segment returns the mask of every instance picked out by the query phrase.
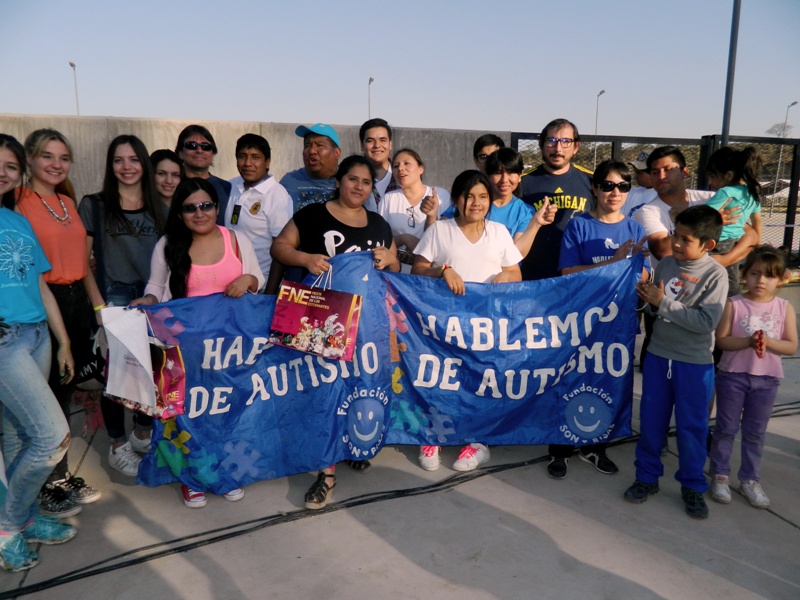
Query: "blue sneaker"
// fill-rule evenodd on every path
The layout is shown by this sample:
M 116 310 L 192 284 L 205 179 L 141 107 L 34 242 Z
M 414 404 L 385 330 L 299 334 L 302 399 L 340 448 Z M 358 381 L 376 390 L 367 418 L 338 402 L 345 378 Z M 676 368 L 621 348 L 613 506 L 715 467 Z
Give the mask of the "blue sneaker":
M 62 523 L 56 518 L 43 515 L 36 515 L 33 521 L 23 529 L 22 534 L 27 541 L 33 543 L 40 543 L 48 545 L 55 545 L 63 543 L 73 538 L 77 532 L 76 528 L 70 525 Z
M 4 569 L 11 572 L 15 572 L 29 569 L 37 565 L 39 561 L 39 557 L 37 553 L 29 549 L 25 539 L 21 533 L 17 533 L 12 536 L 8 540 L 0 549 L 0 565 Z

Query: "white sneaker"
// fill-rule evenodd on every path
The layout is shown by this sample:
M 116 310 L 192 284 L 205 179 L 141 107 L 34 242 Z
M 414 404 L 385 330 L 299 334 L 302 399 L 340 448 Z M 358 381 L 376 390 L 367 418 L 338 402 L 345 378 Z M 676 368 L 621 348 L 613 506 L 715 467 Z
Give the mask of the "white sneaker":
M 490 459 L 490 452 L 487 446 L 479 443 L 472 443 L 462 449 L 458 458 L 453 465 L 453 469 L 459 471 L 470 471 L 475 469 L 480 465 L 486 462 Z
M 722 475 L 715 475 L 711 483 L 710 494 L 712 500 L 720 503 L 727 504 L 731 502 L 731 495 L 729 485 L 729 477 Z
M 109 449 L 109 466 L 126 475 L 134 477 L 138 474 L 138 469 L 141 459 L 134 451 L 129 441 L 115 449 L 113 447 Z
M 420 447 L 420 452 L 418 458 L 420 464 L 423 469 L 429 471 L 433 471 L 438 469 L 440 465 L 440 448 L 437 446 L 431 446 L 429 445 Z
M 224 498 L 229 501 L 234 502 L 241 500 L 244 496 L 244 490 L 241 488 L 236 488 L 224 494 Z
M 770 506 L 770 502 L 769 499 L 763 491 L 760 482 L 752 480 L 740 482 L 739 490 L 753 507 L 760 508 L 766 508 Z
M 136 452 L 146 454 L 151 450 L 151 445 L 152 429 L 146 438 L 142 439 L 136 436 L 135 432 L 133 431 L 129 434 L 128 440 L 132 448 Z

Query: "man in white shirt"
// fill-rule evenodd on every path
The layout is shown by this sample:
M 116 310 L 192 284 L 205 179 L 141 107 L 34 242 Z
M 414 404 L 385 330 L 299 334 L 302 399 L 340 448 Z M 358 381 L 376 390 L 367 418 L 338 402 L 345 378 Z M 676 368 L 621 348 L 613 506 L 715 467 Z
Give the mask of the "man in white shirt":
M 260 135 L 249 133 L 238 138 L 235 151 L 237 166 L 240 176 L 230 180 L 232 188 L 225 214 L 225 225 L 239 234 L 247 237 L 252 243 L 261 269 L 267 279 L 265 287 L 266 293 L 276 293 L 283 271 L 278 263 L 273 263 L 270 252 L 273 239 L 278 236 L 293 214 L 292 199 L 284 187 L 277 182 L 273 176 L 268 173 L 271 159 L 271 151 L 268 141 Z
M 393 148 L 392 141 L 393 132 L 387 121 L 380 118 L 374 118 L 363 123 L 359 132 L 359 137 L 364 157 L 372 164 L 376 174 L 373 197 L 365 205 L 367 209 L 375 211 L 378 205 L 387 192 L 397 188 L 392 176 L 391 153 Z

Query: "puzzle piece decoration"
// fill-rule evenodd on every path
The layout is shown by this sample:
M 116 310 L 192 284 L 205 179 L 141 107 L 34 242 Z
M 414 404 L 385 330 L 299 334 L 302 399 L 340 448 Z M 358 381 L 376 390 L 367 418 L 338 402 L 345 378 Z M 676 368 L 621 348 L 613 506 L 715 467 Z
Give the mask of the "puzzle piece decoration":
M 398 343 L 397 338 L 397 333 L 394 331 L 390 331 L 390 350 L 391 362 L 395 363 L 400 361 L 400 352 L 405 352 L 407 349 L 407 345 L 403 342 Z
M 179 322 L 168 308 L 164 307 L 153 313 L 149 313 L 149 322 L 155 336 L 168 345 L 180 345 L 177 336 L 185 331 L 185 327 Z
M 405 322 L 407 317 L 403 310 L 399 307 L 396 300 L 387 289 L 386 298 L 386 305 L 390 323 L 390 330 L 405 333 L 408 331 L 408 326 Z
M 426 435 L 431 436 L 435 435 L 439 443 L 444 444 L 447 440 L 447 435 L 455 434 L 456 430 L 451 426 L 454 424 L 450 415 L 440 414 L 436 408 L 432 407 L 429 414 L 425 416 L 428 417 L 432 427 L 426 427 L 424 431 Z M 450 426 L 445 425 L 449 422 Z
M 396 394 L 400 394 L 403 390 L 403 387 L 400 381 L 401 378 L 404 373 L 398 365 L 395 369 L 392 375 L 391 384 L 392 391 Z
M 216 471 L 219 467 L 219 460 L 215 453 L 210 454 L 203 448 L 188 457 L 188 464 L 192 478 L 198 482 L 203 486 L 207 486 L 216 482 L 220 479 Z
M 220 464 L 220 468 L 230 474 L 232 478 L 238 482 L 245 476 L 256 477 L 260 474 L 260 470 L 255 466 L 257 462 L 261 457 L 261 453 L 256 450 L 251 448 L 245 440 L 238 440 L 235 445 L 231 441 L 226 442 L 223 448 L 227 456 Z
M 391 416 L 393 428 L 407 431 L 412 434 L 417 434 L 422 427 L 426 427 L 432 423 L 426 418 L 425 413 L 420 407 L 415 406 L 413 411 L 409 409 L 409 402 L 405 401 L 401 401 L 392 403 Z

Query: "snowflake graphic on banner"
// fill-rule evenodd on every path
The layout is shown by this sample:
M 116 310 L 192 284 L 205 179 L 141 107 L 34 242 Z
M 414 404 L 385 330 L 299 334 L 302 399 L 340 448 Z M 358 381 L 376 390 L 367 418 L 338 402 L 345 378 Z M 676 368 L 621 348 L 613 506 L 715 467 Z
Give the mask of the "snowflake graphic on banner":
M 0 245 L 0 271 L 4 272 L 8 278 L 12 280 L 23 281 L 34 262 L 30 244 L 22 237 L 8 236 Z

